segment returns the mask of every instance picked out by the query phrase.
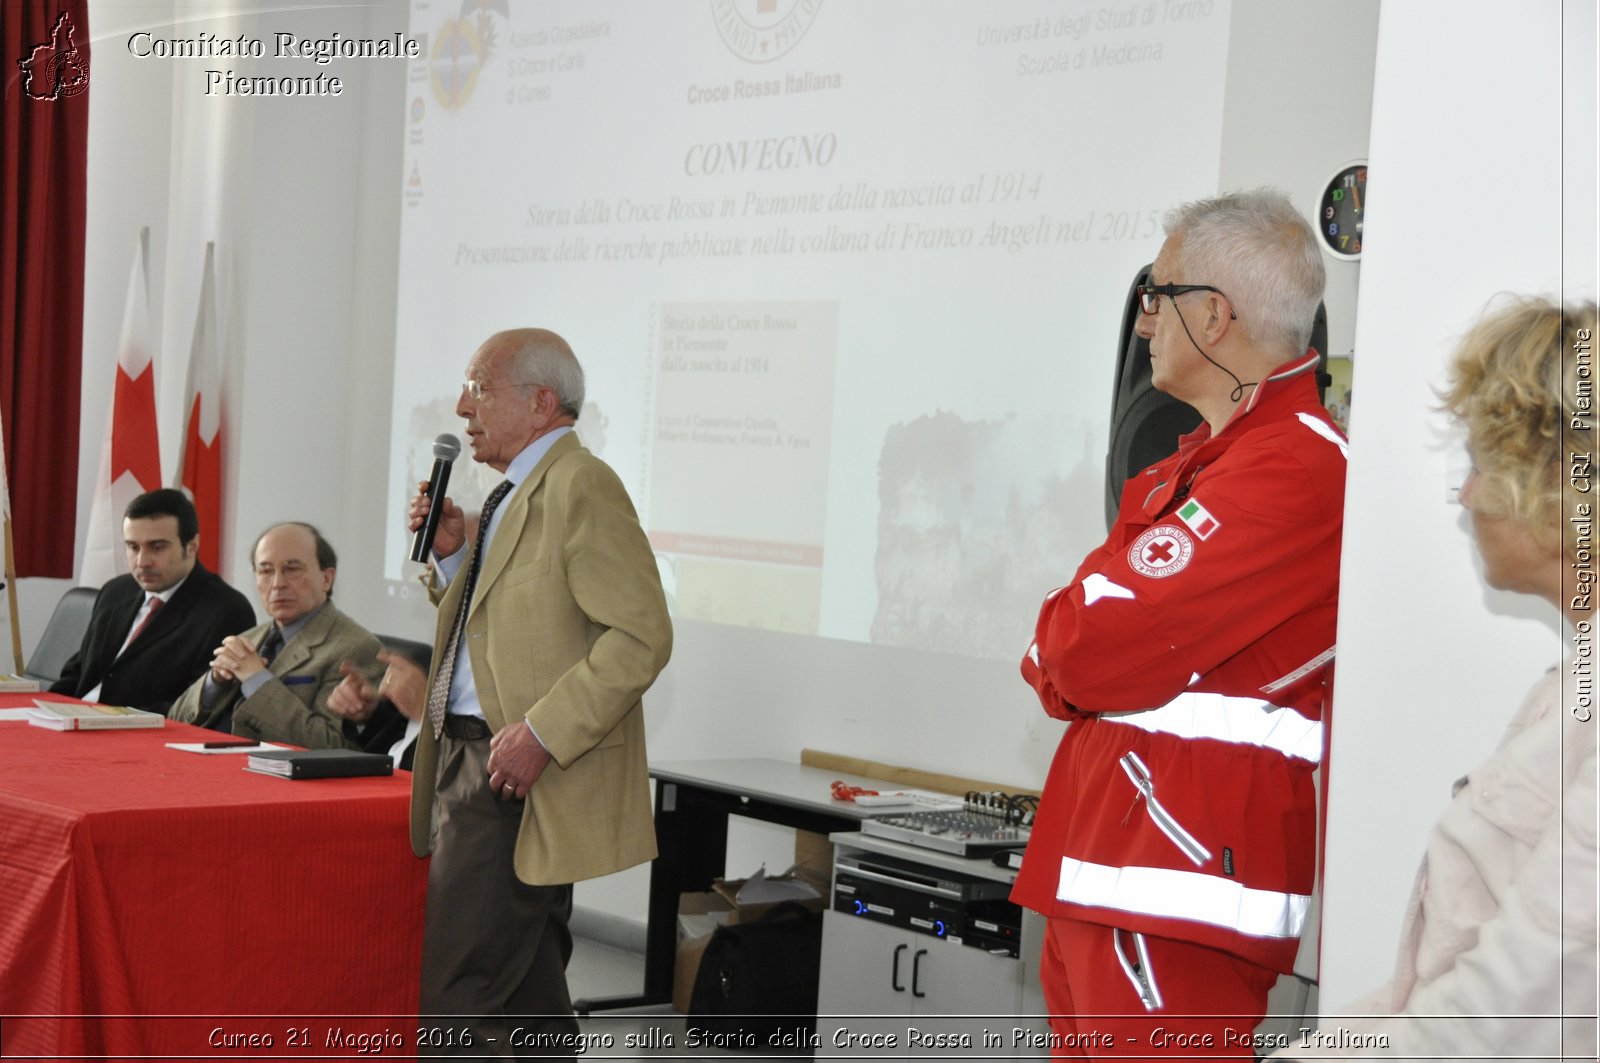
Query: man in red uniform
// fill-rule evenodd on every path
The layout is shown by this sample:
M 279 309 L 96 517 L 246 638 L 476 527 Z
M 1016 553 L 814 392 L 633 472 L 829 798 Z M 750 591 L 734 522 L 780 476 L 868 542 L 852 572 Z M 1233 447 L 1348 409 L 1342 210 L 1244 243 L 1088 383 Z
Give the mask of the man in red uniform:
M 1278 973 L 1291 971 L 1313 886 L 1316 836 L 1313 770 L 1322 758 L 1325 670 L 1333 655 L 1346 444 L 1319 402 L 1309 335 L 1325 282 L 1316 235 L 1282 194 L 1264 189 L 1187 204 L 1170 212 L 1136 328 L 1150 343 L 1154 386 L 1197 409 L 1205 421 L 1173 454 L 1127 482 L 1114 528 L 1066 586 L 1047 597 L 1021 670 L 1050 715 L 1071 721 L 1055 757 L 1012 899 L 1049 917 L 1040 974 L 1060 1055 L 1210 1055 L 1252 1058 L 1251 1036 Z

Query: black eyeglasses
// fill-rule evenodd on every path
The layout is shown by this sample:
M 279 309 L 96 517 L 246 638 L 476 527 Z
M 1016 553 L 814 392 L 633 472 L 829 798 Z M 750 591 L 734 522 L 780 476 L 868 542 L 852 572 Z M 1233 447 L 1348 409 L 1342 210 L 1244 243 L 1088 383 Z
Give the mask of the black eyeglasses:
M 1166 284 L 1162 285 L 1140 285 L 1135 288 L 1140 301 L 1141 312 L 1146 315 L 1153 315 L 1158 312 L 1160 296 L 1174 298 L 1178 295 L 1195 291 L 1207 291 L 1222 295 L 1225 300 L 1229 297 L 1219 289 L 1209 285 L 1191 285 Z M 1229 301 L 1230 319 L 1237 320 L 1237 316 Z

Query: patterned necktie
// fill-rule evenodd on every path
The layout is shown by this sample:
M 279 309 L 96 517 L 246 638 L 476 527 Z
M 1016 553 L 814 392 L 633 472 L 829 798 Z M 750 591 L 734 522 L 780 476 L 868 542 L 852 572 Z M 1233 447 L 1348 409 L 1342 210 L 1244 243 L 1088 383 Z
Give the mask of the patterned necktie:
M 446 645 L 445 652 L 430 688 L 427 703 L 427 711 L 435 740 L 439 739 L 443 730 L 456 659 L 465 621 L 472 598 L 491 519 L 495 510 L 513 486 L 508 479 L 495 487 L 486 500 L 479 522 L 478 530 L 467 565 L 463 592 Z

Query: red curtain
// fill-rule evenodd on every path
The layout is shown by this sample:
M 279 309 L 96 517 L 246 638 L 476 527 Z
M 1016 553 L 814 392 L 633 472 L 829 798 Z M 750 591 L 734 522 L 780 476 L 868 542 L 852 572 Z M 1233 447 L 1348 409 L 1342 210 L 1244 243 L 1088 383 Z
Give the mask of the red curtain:
M 88 0 L 9 0 L 0 6 L 0 82 L 4 87 L 0 134 L 5 149 L 0 170 L 0 403 L 12 514 L 17 576 L 71 577 L 73 570 L 78 471 L 90 57 Z

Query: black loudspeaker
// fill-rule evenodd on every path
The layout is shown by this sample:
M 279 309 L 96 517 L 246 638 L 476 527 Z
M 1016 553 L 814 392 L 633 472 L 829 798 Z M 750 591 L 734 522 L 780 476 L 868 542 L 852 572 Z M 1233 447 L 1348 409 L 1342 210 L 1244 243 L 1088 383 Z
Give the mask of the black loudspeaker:
M 1199 427 L 1201 415 L 1191 407 L 1153 388 L 1148 341 L 1135 333 L 1135 322 L 1140 311 L 1137 288 L 1149 281 L 1151 264 L 1137 271 L 1127 293 L 1120 334 L 1121 342 L 1114 380 L 1105 481 L 1105 513 L 1108 530 L 1115 521 L 1122 489 L 1130 477 L 1176 451 L 1179 438 Z M 1327 318 L 1325 304 L 1319 303 L 1309 345 L 1321 354 L 1318 370 L 1319 398 L 1332 379 L 1327 373 Z

